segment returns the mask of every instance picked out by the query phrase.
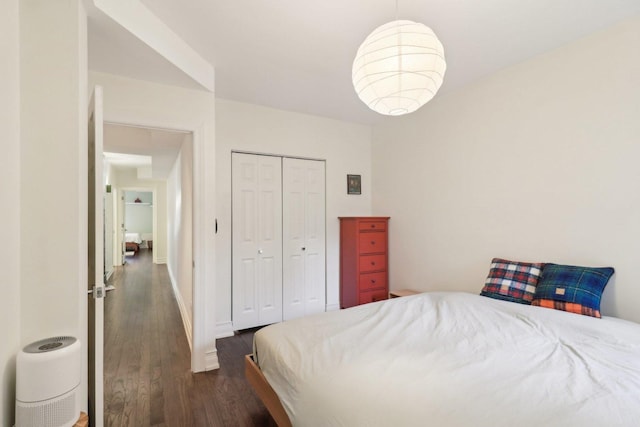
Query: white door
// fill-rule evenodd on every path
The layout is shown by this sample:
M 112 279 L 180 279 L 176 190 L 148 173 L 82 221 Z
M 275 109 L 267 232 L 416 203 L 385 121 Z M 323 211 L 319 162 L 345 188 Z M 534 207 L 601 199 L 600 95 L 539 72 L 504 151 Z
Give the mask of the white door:
M 103 193 L 104 189 L 103 178 L 103 136 L 102 87 L 96 86 L 89 105 L 88 136 L 88 292 L 88 347 L 89 413 L 90 425 L 94 427 L 102 427 L 104 414 L 103 379 L 104 314 L 104 302 L 105 288 L 103 280 L 103 267 L 104 263 L 103 246 L 104 227 L 103 222 Z
M 234 330 L 238 330 L 282 321 L 282 191 L 281 178 L 282 162 L 280 157 L 233 153 L 232 158 L 232 318 Z
M 325 162 L 319 161 L 284 158 L 283 165 L 283 316 L 285 320 L 325 311 L 326 292 L 325 277 Z

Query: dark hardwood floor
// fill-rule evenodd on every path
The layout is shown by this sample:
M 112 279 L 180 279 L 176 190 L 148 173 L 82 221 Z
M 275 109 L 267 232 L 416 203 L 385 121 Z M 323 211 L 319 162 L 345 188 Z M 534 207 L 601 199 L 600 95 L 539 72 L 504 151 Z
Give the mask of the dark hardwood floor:
M 151 251 L 142 250 L 134 257 L 128 257 L 126 266 L 117 268 L 109 281 L 117 289 L 107 295 L 105 306 L 105 426 L 276 426 L 274 422 L 245 379 L 243 355 L 252 352 L 252 331 L 216 341 L 221 369 L 215 371 L 193 374 L 190 370 L 190 351 L 166 266 L 153 264 Z

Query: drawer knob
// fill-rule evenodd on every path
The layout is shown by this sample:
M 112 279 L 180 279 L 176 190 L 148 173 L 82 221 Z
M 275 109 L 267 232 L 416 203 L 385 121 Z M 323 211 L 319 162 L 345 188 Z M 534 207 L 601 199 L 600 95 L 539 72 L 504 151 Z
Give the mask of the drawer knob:
M 371 228 L 375 228 L 375 224 L 373 224 L 372 223 Z
M 375 241 L 371 241 L 371 245 L 375 245 Z
M 371 282 L 373 284 L 377 283 L 376 282 L 376 280 L 372 279 Z
M 375 262 L 371 262 L 371 265 L 374 266 L 375 266 Z

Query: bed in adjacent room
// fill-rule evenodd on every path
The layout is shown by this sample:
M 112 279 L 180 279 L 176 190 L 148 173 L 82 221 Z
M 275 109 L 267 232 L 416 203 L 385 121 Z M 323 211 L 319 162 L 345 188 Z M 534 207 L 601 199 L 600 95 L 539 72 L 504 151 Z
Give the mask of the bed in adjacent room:
M 126 232 L 125 235 L 125 246 L 127 252 L 136 252 L 140 249 L 140 245 L 143 241 L 140 233 L 134 232 Z
M 640 426 L 640 325 L 612 317 L 598 318 L 463 293 L 425 293 L 308 317 L 269 326 L 255 333 L 253 360 L 247 357 L 247 376 L 280 425 L 327 426 L 538 426 L 545 425 L 580 426 Z

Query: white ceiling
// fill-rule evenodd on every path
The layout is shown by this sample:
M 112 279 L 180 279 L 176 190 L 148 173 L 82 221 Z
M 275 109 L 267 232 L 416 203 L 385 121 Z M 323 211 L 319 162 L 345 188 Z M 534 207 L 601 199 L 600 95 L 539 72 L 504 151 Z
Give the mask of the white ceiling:
M 152 167 L 152 156 L 142 155 L 127 154 L 107 152 L 102 152 L 108 163 L 117 167 L 130 167 L 134 168 L 143 167 Z
M 183 142 L 187 134 L 183 132 L 179 132 L 110 124 L 104 124 L 104 152 L 120 154 L 125 154 L 118 156 L 110 155 L 106 156 L 108 162 L 119 168 L 134 168 L 151 166 L 152 170 L 151 179 L 163 180 L 167 179 L 180 151 Z
M 216 95 L 224 98 L 362 123 L 372 123 L 387 119 L 372 112 L 356 97 L 351 84 L 351 65 L 359 45 L 374 28 L 396 17 L 394 0 L 329 0 L 321 1 L 279 0 L 140 0 L 216 68 Z M 640 0 L 399 0 L 399 18 L 422 22 L 434 30 L 444 45 L 447 62 L 447 73 L 439 95 L 452 91 L 495 71 L 557 47 L 630 17 L 640 14 Z M 89 20 L 90 69 L 194 88 L 196 84 L 163 59 L 149 51 L 145 45 L 122 33 L 118 26 L 94 15 Z

